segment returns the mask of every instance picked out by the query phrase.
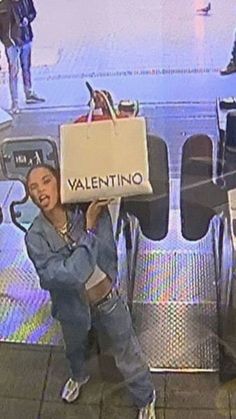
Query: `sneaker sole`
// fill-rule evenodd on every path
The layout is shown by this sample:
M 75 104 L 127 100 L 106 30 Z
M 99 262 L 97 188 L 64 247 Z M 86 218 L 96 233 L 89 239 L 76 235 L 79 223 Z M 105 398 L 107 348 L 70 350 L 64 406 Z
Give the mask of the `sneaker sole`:
M 75 402 L 78 398 L 80 394 L 80 389 L 81 388 L 77 389 L 73 392 L 72 392 L 68 398 L 61 396 L 63 397 L 61 397 L 64 402 L 69 404 Z
M 27 99 L 26 104 L 32 104 L 43 103 L 46 101 L 44 100 L 28 100 Z
M 9 111 L 10 115 L 12 116 L 19 115 L 20 114 L 20 110 L 16 110 L 18 111 Z
M 80 394 L 80 391 L 83 385 L 84 385 L 89 381 L 90 377 L 89 375 L 82 383 L 81 381 L 79 388 L 77 389 L 73 392 L 72 393 L 69 398 L 73 397 L 71 398 L 73 399 L 68 400 L 68 399 L 62 396 L 61 395 L 61 399 L 65 402 L 69 404 L 75 402 L 78 398 Z M 73 396 L 74 392 L 76 394 L 77 391 L 78 393 L 74 398 Z
M 232 74 L 236 73 L 236 70 L 232 70 L 234 71 L 222 72 L 221 70 L 220 75 L 222 75 L 223 76 Z

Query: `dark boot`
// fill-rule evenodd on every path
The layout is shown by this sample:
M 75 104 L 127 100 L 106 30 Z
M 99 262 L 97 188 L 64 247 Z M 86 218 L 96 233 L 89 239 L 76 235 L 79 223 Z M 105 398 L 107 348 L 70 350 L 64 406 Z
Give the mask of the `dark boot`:
M 235 62 L 233 58 L 232 58 L 229 63 L 225 68 L 220 71 L 220 74 L 223 75 L 228 75 L 236 72 L 236 60 Z

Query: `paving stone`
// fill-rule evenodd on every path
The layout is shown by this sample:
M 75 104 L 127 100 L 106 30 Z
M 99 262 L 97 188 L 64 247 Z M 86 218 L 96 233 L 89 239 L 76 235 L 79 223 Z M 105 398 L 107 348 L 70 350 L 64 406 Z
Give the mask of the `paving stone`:
M 228 391 L 230 399 L 230 404 L 231 408 L 236 409 L 236 379 L 234 379 L 224 384 L 222 387 L 224 390 Z
M 158 373 L 152 373 L 151 376 L 152 374 L 152 379 L 154 383 L 156 389 L 161 388 L 163 388 L 164 389 L 166 385 L 166 375 L 165 373 L 161 373 L 157 372 Z
M 195 390 L 189 391 L 166 391 L 166 407 L 185 408 L 211 408 L 213 409 L 218 408 L 220 409 L 229 408 L 229 395 L 226 390 L 220 392 L 216 389 L 217 390 L 199 391 Z
M 153 380 L 156 391 L 157 397 L 157 406 L 160 407 L 164 407 L 165 405 L 165 388 L 166 384 L 165 375 L 164 373 L 152 373 L 152 380 Z
M 0 351 L 2 350 L 6 350 L 10 349 L 14 350 L 14 349 L 18 350 L 33 351 L 40 351 L 46 353 L 46 352 L 50 353 L 51 349 L 51 347 L 50 346 L 34 344 L 16 343 L 10 343 L 4 342 L 0 344 Z
M 170 390 L 185 391 L 188 389 L 188 391 L 195 390 L 201 391 L 218 388 L 221 386 L 219 379 L 218 373 L 192 373 L 194 374 L 186 373 L 170 373 L 166 375 L 166 386 L 167 390 L 172 389 Z
M 86 419 L 84 418 L 93 419 L 99 419 L 100 410 L 98 406 L 94 405 L 90 406 L 81 404 L 76 402 L 72 404 L 66 404 L 62 402 L 61 403 L 49 402 L 44 402 L 41 412 L 40 419 Z
M 137 416 L 137 410 L 134 406 L 133 408 L 129 407 L 105 406 L 102 409 L 101 415 L 101 419 L 135 419 Z
M 123 382 L 111 383 L 105 383 L 104 386 L 102 399 L 105 406 L 112 404 L 112 406 L 117 407 L 130 407 L 134 406 L 132 399 L 124 382 L 123 380 Z
M 101 403 L 104 386 L 104 383 L 100 380 L 96 378 L 91 378 L 87 384 L 83 387 L 83 391 L 81 393 L 79 400 L 81 404 L 95 404 L 99 405 Z
M 115 382 L 119 382 L 123 379 L 115 364 L 114 358 L 105 354 L 101 354 L 98 359 L 99 367 L 100 373 L 101 371 L 101 376 L 104 381 L 113 383 Z
M 66 359 L 64 353 L 53 353 L 51 356 L 48 372 L 46 387 L 44 395 L 44 400 L 56 401 L 59 400 L 59 393 L 63 385 L 69 376 L 69 371 Z
M 45 353 L 41 351 L 27 351 L 14 349 L 10 349 L 10 347 L 6 347 L 0 349 L 0 366 L 1 370 L 0 377 L 0 396 L 30 399 L 40 400 L 41 398 L 45 379 L 49 356 L 48 352 Z
M 0 398 L 0 417 L 3 419 L 38 419 L 38 415 L 40 404 L 39 402 L 35 401 L 15 399 Z
M 179 409 L 178 410 L 174 409 L 166 409 L 165 412 L 165 419 L 224 419 L 230 419 L 230 414 L 229 410 L 224 410 L 220 411 L 207 409 L 203 410 L 204 409 L 194 409 L 196 410 L 191 409 L 187 410 Z
M 163 409 L 156 409 L 156 419 L 165 419 L 165 414 Z
M 113 406 L 122 407 L 131 407 L 134 405 L 128 389 L 124 381 L 119 381 L 111 383 L 105 383 L 103 393 L 103 398 L 102 398 L 104 405 L 108 405 L 112 403 Z M 163 385 L 163 378 L 159 377 L 157 381 L 159 382 L 159 386 L 157 388 L 158 394 L 157 407 L 164 407 L 165 402 L 164 395 L 164 386 L 165 385 L 161 386 L 161 381 Z M 156 384 L 154 379 L 155 386 Z
M 134 406 L 133 408 L 129 407 L 106 406 L 105 406 L 102 409 L 101 415 L 101 419 L 136 419 L 137 417 L 137 410 Z M 164 410 L 156 410 L 156 419 L 164 419 Z
M 52 346 L 51 348 L 51 352 L 54 353 L 64 353 L 65 351 L 63 346 L 61 345 L 57 345 L 59 346 Z

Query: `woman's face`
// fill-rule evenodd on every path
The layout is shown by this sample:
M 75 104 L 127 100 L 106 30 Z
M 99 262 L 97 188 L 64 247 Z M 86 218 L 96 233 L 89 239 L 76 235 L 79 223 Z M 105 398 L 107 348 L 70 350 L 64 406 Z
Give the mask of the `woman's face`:
M 39 167 L 32 170 L 28 179 L 28 188 L 30 196 L 35 204 L 43 211 L 45 212 L 53 210 L 59 203 L 59 192 L 58 183 L 56 178 L 48 168 Z

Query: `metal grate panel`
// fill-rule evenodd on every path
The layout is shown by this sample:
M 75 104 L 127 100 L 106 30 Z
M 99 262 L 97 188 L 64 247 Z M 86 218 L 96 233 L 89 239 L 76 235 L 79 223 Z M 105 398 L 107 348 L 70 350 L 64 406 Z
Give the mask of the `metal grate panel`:
M 205 370 L 213 370 L 218 369 L 219 353 L 217 333 L 218 322 L 217 311 L 216 278 L 216 270 L 214 248 L 214 228 L 217 218 L 211 222 L 207 235 L 201 240 L 194 242 L 189 242 L 182 237 L 179 227 L 179 211 L 171 211 L 171 219 L 172 227 L 164 240 L 157 242 L 149 240 L 140 232 L 136 250 L 136 265 L 134 278 L 133 307 L 132 314 L 134 318 L 135 327 L 147 359 L 152 369 Z
M 197 302 L 212 301 L 216 301 L 216 291 L 214 283 L 215 279 L 215 272 L 214 259 L 212 254 L 202 254 L 189 251 L 176 250 L 175 252 L 171 252 L 159 250 L 148 249 L 148 245 L 145 250 L 141 247 L 138 251 L 139 255 L 137 262 L 134 293 L 134 301 L 141 302 L 146 302 L 167 301 L 171 300 L 180 302 L 185 301 Z
M 1 261 L 0 281 L 1 285 L 0 292 L 0 340 L 4 341 L 21 342 L 43 344 L 57 344 L 61 342 L 61 334 L 58 324 L 51 318 L 50 307 L 49 294 L 40 288 L 38 279 L 33 267 L 26 254 L 21 250 L 11 251 L 7 250 L 1 252 L 2 262 Z
M 217 308 L 215 303 L 207 304 L 199 304 L 166 302 L 162 303 L 150 304 L 134 303 L 133 308 L 133 315 L 138 336 L 145 355 L 152 370 L 159 369 L 180 369 L 213 370 L 218 369 L 219 356 L 217 330 Z

